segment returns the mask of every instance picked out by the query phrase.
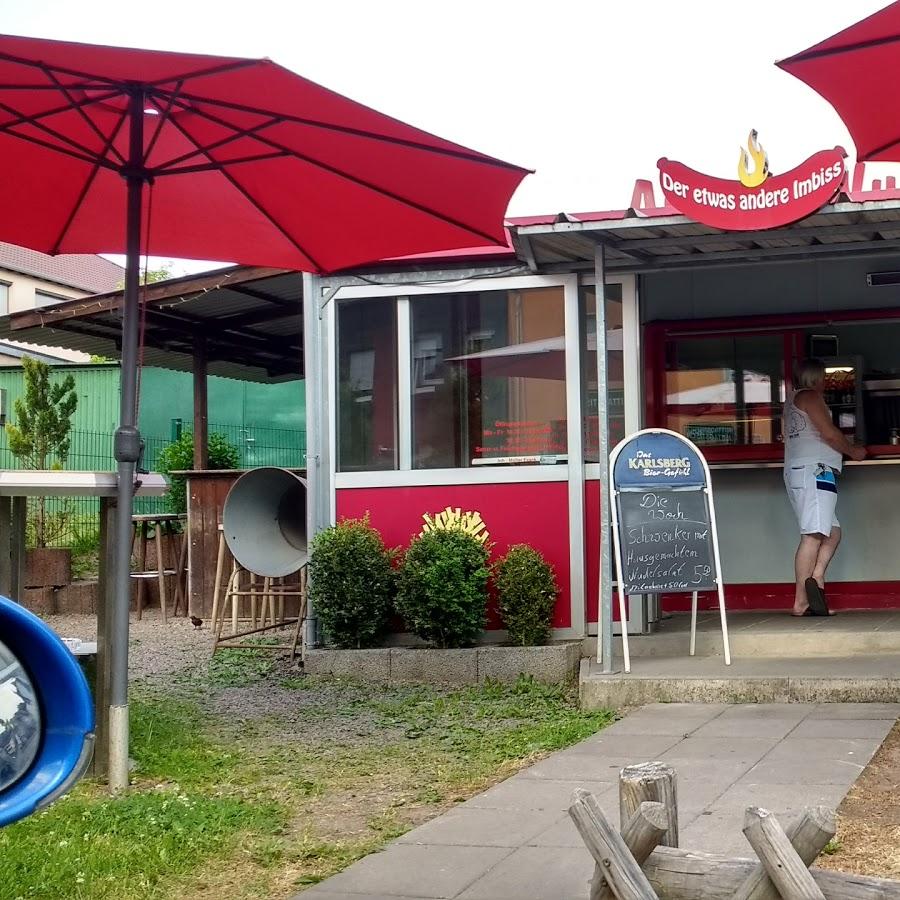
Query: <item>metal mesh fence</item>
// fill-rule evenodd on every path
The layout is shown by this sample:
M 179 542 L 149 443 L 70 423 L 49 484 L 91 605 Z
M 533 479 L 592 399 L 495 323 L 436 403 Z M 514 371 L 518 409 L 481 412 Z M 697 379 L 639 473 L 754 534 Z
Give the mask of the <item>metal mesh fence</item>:
M 29 545 L 33 545 L 39 537 L 46 546 L 77 547 L 95 544 L 99 530 L 99 499 L 90 497 L 36 499 L 29 502 Z M 306 436 L 304 431 L 264 427 L 209 424 L 209 432 L 221 434 L 238 449 L 241 468 L 256 468 L 264 466 L 299 468 L 305 464 Z M 116 465 L 113 453 L 113 436 L 110 432 L 74 431 L 70 432 L 70 450 L 64 469 L 72 471 L 115 471 Z M 184 422 L 174 427 L 171 436 L 143 435 L 145 445 L 143 466 L 150 471 L 156 471 L 160 453 L 182 431 L 191 431 L 191 422 Z M 150 498 L 137 497 L 135 501 L 135 514 L 149 514 L 168 511 L 166 497 Z M 0 469 L 20 469 L 20 463 L 10 450 L 6 430 L 0 427 Z

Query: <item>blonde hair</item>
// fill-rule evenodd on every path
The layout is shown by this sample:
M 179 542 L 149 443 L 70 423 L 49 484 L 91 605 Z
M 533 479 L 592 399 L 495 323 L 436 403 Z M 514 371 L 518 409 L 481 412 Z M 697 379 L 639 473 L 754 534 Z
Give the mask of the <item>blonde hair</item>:
M 798 390 L 809 389 L 815 388 L 818 384 L 824 380 L 825 374 L 825 368 L 824 364 L 821 360 L 812 358 L 802 360 L 797 369 L 796 380 L 796 386 Z

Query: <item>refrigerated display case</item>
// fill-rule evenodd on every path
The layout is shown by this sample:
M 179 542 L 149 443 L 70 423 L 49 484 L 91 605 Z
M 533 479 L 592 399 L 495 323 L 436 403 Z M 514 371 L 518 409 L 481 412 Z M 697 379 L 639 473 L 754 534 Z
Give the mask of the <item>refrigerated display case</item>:
M 825 358 L 825 380 L 824 399 L 831 412 L 834 423 L 848 438 L 862 444 L 866 443 L 866 434 L 863 395 L 863 360 L 861 355 Z

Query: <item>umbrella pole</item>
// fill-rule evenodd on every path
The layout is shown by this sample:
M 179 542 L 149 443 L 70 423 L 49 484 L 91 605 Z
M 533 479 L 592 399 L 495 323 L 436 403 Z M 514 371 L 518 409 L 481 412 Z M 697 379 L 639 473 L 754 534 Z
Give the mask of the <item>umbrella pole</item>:
M 127 789 L 129 782 L 128 644 L 131 593 L 130 558 L 135 467 L 140 457 L 140 434 L 136 426 L 139 317 L 139 288 L 142 192 L 146 176 L 143 165 L 143 135 L 144 99 L 142 91 L 137 90 L 130 96 L 129 159 L 125 175 L 127 186 L 126 238 L 126 266 L 122 331 L 120 424 L 115 436 L 114 454 L 117 462 L 117 513 L 114 546 L 114 593 L 111 612 L 109 703 L 109 788 L 114 793 Z

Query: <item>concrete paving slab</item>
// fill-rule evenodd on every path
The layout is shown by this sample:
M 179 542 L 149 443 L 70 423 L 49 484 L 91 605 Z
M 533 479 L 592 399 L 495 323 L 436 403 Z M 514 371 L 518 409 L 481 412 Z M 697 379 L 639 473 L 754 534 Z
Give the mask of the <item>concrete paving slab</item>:
M 367 856 L 323 883 L 323 890 L 340 893 L 383 894 L 394 897 L 420 898 L 424 900 L 455 897 L 492 869 L 507 856 L 516 852 L 506 848 L 412 845 L 395 843 L 385 851 Z
M 814 706 L 809 714 L 808 719 L 826 719 L 830 720 L 843 719 L 876 719 L 889 720 L 893 724 L 900 716 L 900 703 L 819 703 Z
M 716 853 L 733 856 L 752 856 L 753 852 L 742 832 L 744 811 L 732 811 L 700 815 L 684 828 L 680 829 L 679 844 L 684 848 L 694 851 L 702 849 L 703 852 Z
M 795 716 L 784 717 L 773 714 L 762 716 L 726 717 L 720 716 L 704 724 L 691 734 L 695 738 L 772 739 L 779 740 L 794 732 L 803 721 Z
M 822 739 L 843 738 L 854 738 L 873 739 L 881 742 L 886 735 L 885 724 L 892 725 L 894 720 L 870 719 L 843 719 L 807 718 L 796 726 L 789 734 L 790 739 L 805 738 L 818 738 Z
M 724 737 L 712 737 L 693 735 L 680 741 L 671 749 L 671 753 L 681 759 L 694 759 L 703 760 L 708 766 L 718 766 L 722 763 L 735 762 L 747 763 L 748 767 L 758 761 L 772 749 L 773 738 L 752 738 L 736 736 L 732 738 Z
M 875 738 L 870 737 L 850 738 L 846 737 L 824 740 L 820 738 L 798 737 L 790 735 L 774 746 L 766 758 L 773 759 L 813 758 L 858 763 L 864 766 L 874 754 L 889 729 L 886 728 L 882 736 Z M 870 720 L 864 720 L 867 726 Z
M 459 900 L 571 900 L 583 900 L 588 894 L 588 884 L 594 870 L 594 861 L 584 846 L 580 848 L 534 847 L 523 847 L 508 856 L 490 872 L 479 879 L 460 895 Z
M 774 718 L 790 719 L 798 722 L 808 717 L 814 708 L 811 704 L 760 703 L 743 703 L 727 706 L 718 718 L 727 721 L 751 721 L 762 722 Z
M 417 844 L 483 847 L 519 847 L 554 823 L 558 817 L 558 810 L 506 810 L 457 807 L 406 834 L 399 839 L 399 844 Z
M 680 737 L 694 732 L 714 720 L 727 708 L 726 704 L 693 704 L 674 703 L 670 704 L 653 704 L 634 711 L 615 724 L 617 735 L 670 735 Z M 593 741 L 597 736 L 588 740 Z
M 582 838 L 570 816 L 566 813 L 558 819 L 555 823 L 527 842 L 529 846 L 568 848 L 584 848 L 584 843 Z M 601 807 L 609 818 L 614 821 L 618 821 L 617 803 L 601 802 Z
M 709 811 L 722 813 L 738 810 L 742 814 L 749 806 L 760 806 L 773 812 L 780 817 L 794 817 L 807 807 L 821 805 L 837 808 L 846 793 L 842 785 L 830 784 L 770 784 L 742 779 L 730 787 L 708 806 Z
M 623 755 L 641 759 L 651 759 L 671 749 L 684 738 L 684 734 L 648 734 L 640 735 L 620 733 L 614 725 L 567 749 L 554 754 L 554 757 L 567 758 L 573 756 L 585 755 L 597 757 L 619 757 Z
M 588 790 L 600 799 L 610 795 L 618 796 L 618 786 L 615 780 L 602 781 L 566 780 L 528 778 L 516 775 L 461 804 L 461 808 L 479 808 L 503 810 L 534 810 L 549 809 L 558 812 L 569 809 L 573 793 L 578 787 Z

